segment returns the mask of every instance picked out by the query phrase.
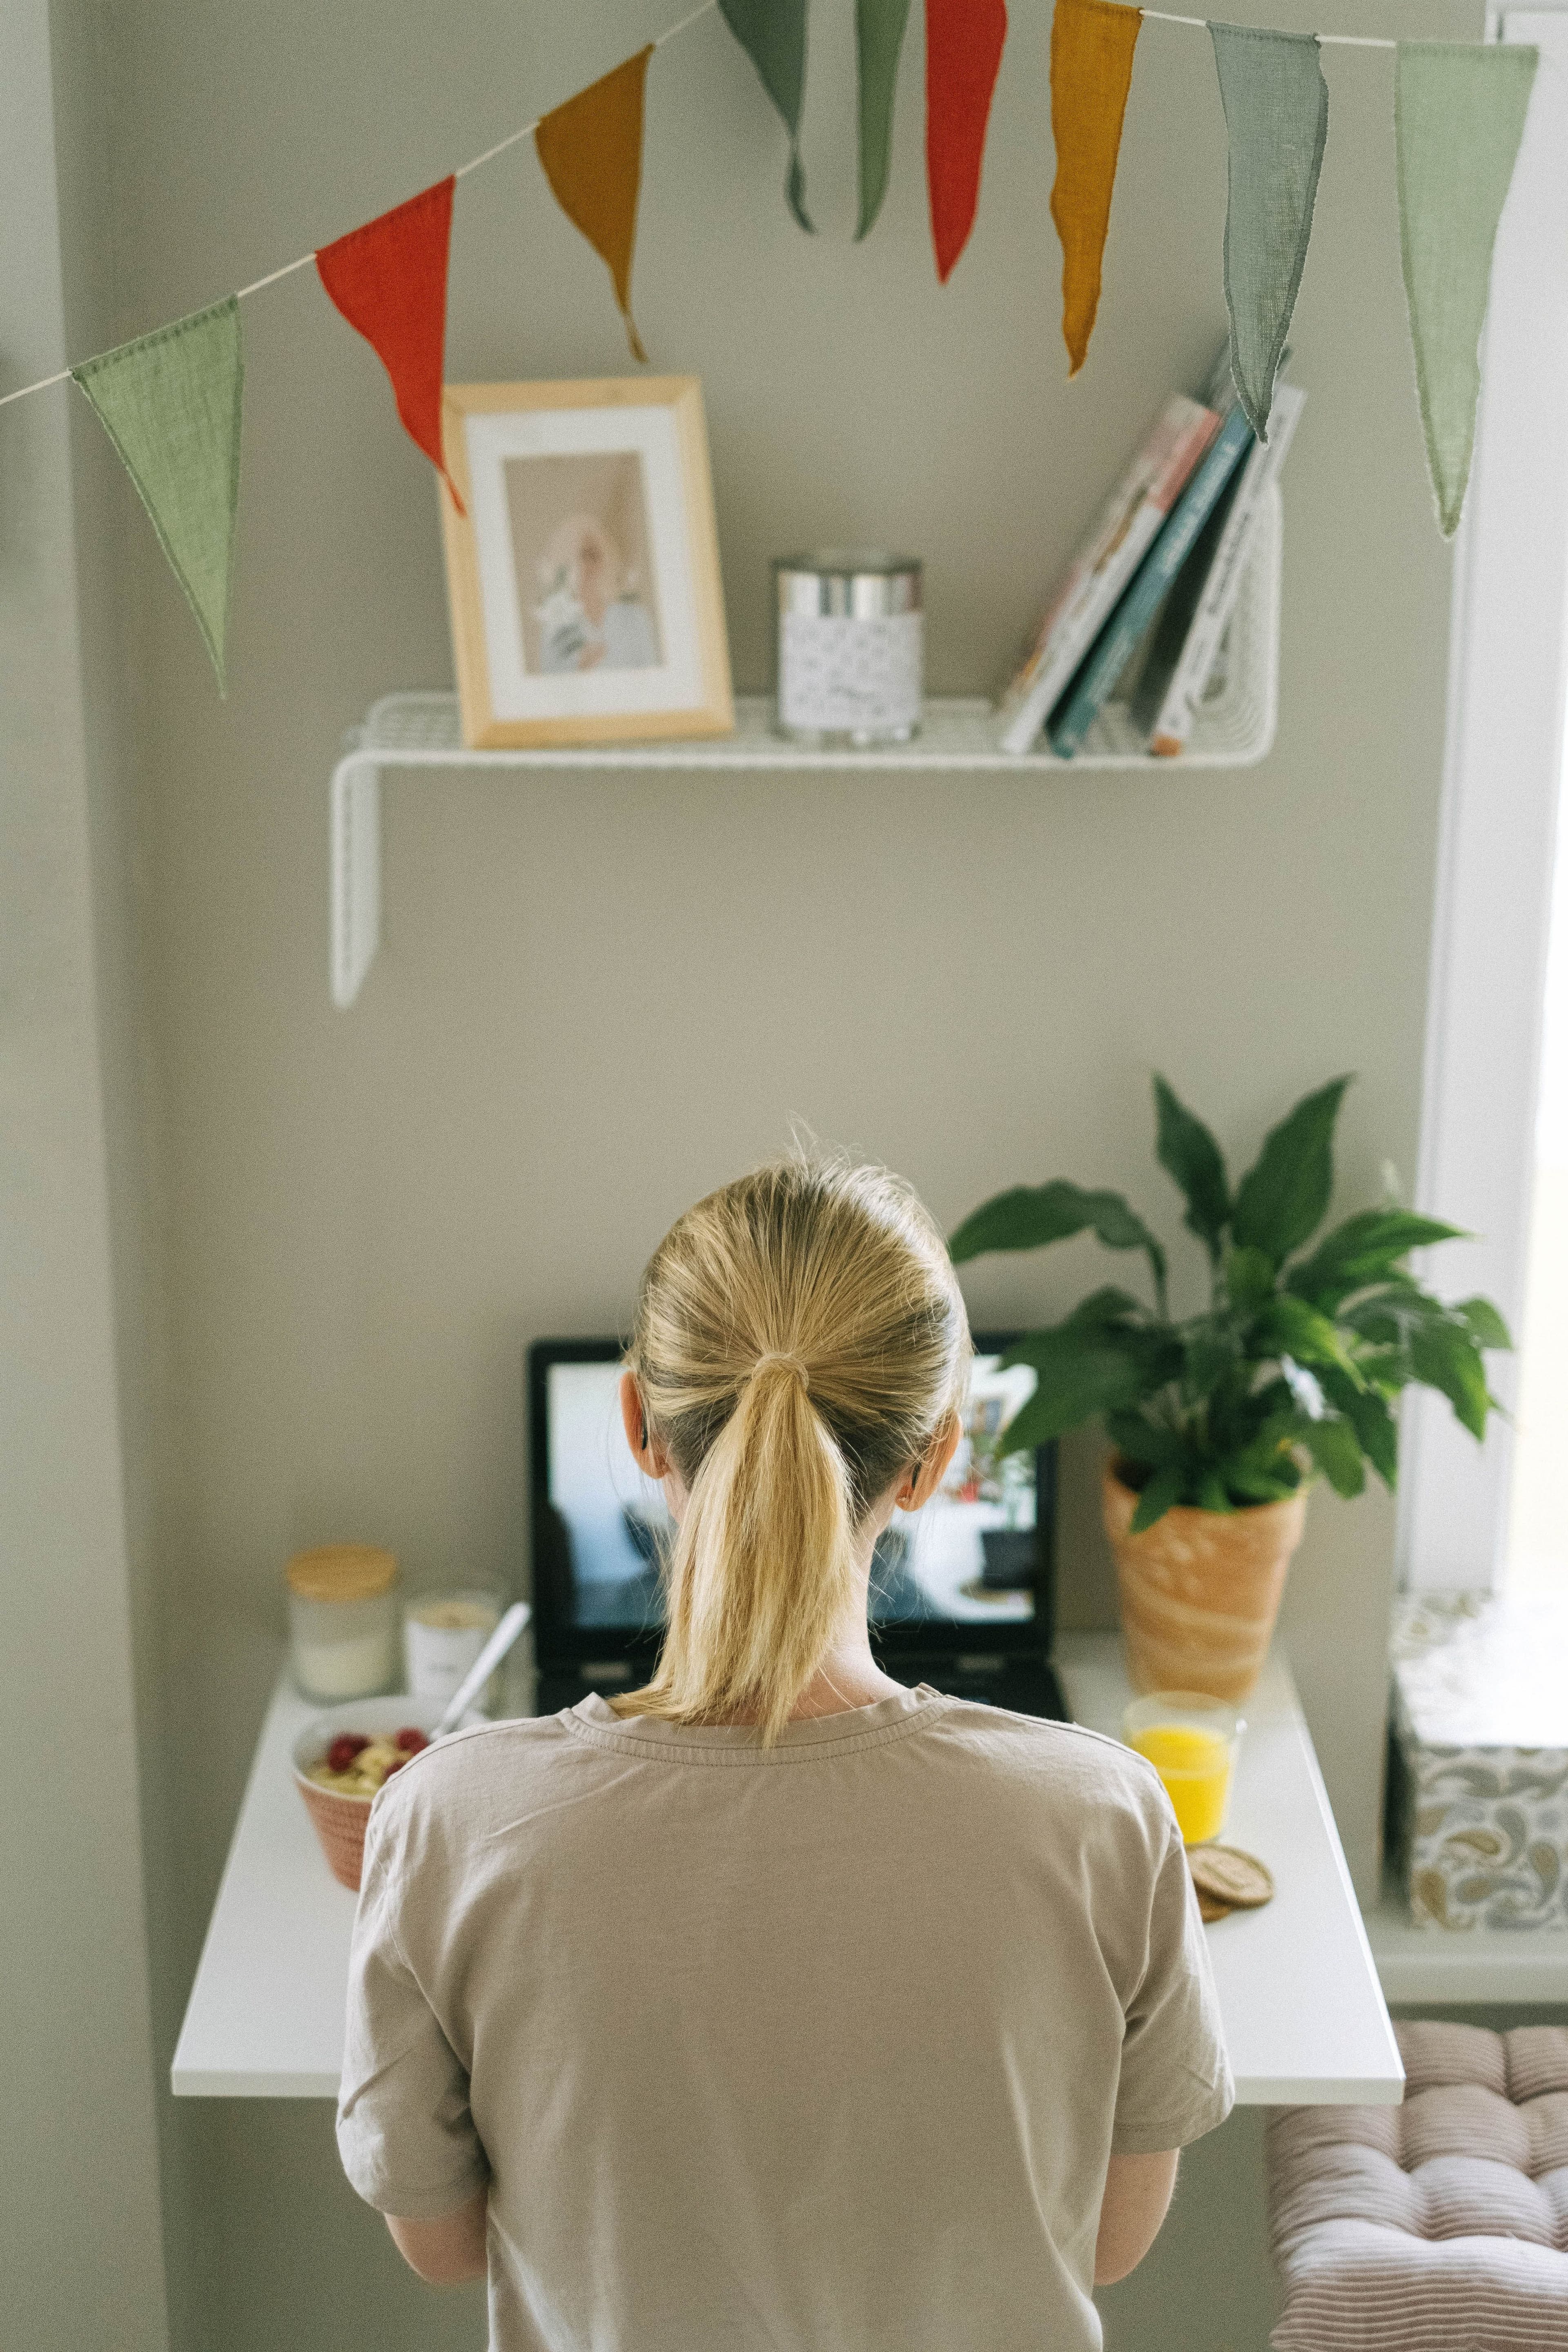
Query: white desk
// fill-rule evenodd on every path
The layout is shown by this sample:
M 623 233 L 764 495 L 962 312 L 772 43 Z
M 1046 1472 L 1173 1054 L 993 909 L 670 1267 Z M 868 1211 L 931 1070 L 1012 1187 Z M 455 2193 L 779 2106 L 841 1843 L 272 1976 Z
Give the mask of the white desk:
M 1209 1934 L 1238 2098 L 1245 2103 L 1398 2103 L 1403 2074 L 1330 1810 L 1287 1668 L 1275 1660 L 1251 1702 L 1227 1835 L 1271 1865 L 1279 1892 L 1262 1912 L 1231 1915 Z M 181 2095 L 336 2097 L 341 2068 L 348 1948 L 355 1899 L 331 1878 L 289 1772 L 289 1748 L 314 1710 L 283 1681 L 277 1689 L 263 1728 L 173 2065 L 173 2091 Z M 1127 1695 L 1116 1636 L 1064 1636 L 1058 1655 L 1074 1711 L 1094 1728 L 1115 1729 Z

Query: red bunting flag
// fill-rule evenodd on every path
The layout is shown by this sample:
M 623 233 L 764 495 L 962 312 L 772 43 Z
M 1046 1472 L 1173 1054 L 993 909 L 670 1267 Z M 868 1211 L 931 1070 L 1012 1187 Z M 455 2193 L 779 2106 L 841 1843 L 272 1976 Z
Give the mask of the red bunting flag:
M 926 0 L 927 172 L 933 240 L 939 278 L 945 284 L 967 241 L 975 215 L 988 116 L 1007 27 L 1005 0 Z
M 449 176 L 316 253 L 320 279 L 339 311 L 374 348 L 391 379 L 399 416 L 413 440 L 441 473 L 458 511 L 466 510 L 444 465 L 441 417 L 447 270 L 455 177 Z

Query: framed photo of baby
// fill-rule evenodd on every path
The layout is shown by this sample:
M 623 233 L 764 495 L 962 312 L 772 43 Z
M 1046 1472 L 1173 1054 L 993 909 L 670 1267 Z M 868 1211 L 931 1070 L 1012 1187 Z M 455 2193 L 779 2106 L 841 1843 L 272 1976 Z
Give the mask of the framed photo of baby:
M 732 730 L 733 715 L 705 425 L 699 380 L 671 378 L 445 386 L 442 415 L 447 468 L 467 511 L 441 487 L 444 540 L 464 739 L 476 749 L 718 735 Z

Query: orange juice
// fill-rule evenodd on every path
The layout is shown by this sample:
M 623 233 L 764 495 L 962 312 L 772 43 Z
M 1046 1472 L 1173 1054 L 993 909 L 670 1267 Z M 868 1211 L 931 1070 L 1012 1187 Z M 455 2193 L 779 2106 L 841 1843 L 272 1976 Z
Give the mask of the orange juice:
M 1139 1728 L 1131 1735 L 1131 1745 L 1153 1764 L 1170 1797 L 1184 1843 L 1196 1845 L 1217 1836 L 1224 1823 L 1231 1769 L 1232 1742 L 1217 1731 L 1178 1723 L 1156 1724 Z

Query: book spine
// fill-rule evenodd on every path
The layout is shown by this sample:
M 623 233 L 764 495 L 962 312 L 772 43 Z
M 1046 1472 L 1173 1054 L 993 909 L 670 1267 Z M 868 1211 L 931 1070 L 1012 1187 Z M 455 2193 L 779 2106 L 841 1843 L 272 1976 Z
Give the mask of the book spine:
M 1100 557 L 1079 566 L 1040 630 L 1039 651 L 1002 702 L 1001 748 L 1013 755 L 1028 752 L 1048 714 L 1161 529 L 1181 492 L 1220 426 L 1218 414 L 1183 398 L 1167 408 L 1160 429 L 1103 511 L 1094 538 L 1099 543 L 1110 530 L 1112 542 Z M 1136 492 L 1140 478 L 1148 483 L 1117 540 L 1113 527 Z
M 1087 659 L 1048 729 L 1052 750 L 1061 758 L 1072 758 L 1114 688 L 1207 517 L 1255 436 L 1239 404 L 1228 414 L 1219 434 Z
M 1269 485 L 1278 478 L 1306 400 L 1299 387 L 1280 386 L 1270 411 L 1268 443 L 1256 447 L 1244 467 L 1236 498 L 1193 622 L 1152 725 L 1149 749 L 1155 756 L 1174 757 L 1184 749 L 1225 634 L 1237 605 L 1259 508 Z

